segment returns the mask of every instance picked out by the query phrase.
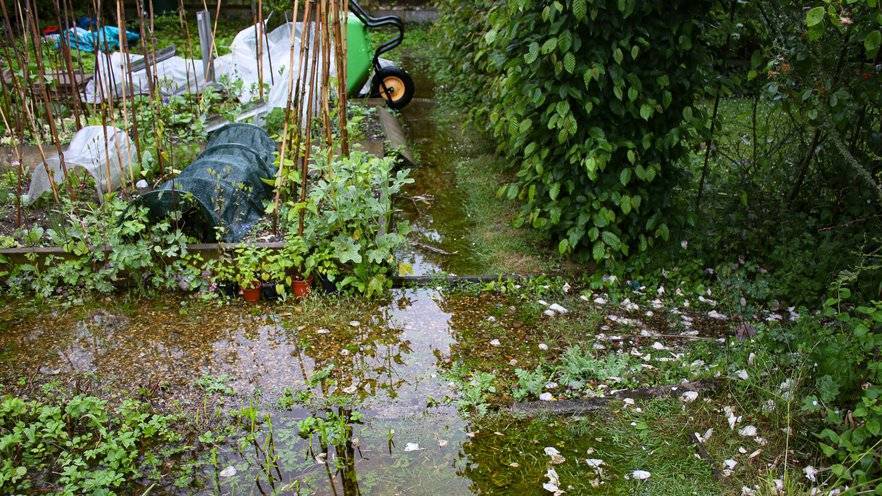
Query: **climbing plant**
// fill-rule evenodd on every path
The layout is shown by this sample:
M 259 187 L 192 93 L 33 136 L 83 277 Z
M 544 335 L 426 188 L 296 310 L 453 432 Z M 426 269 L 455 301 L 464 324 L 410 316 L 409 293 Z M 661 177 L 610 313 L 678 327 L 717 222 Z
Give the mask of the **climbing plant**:
M 514 181 L 500 188 L 499 194 L 523 202 L 516 224 L 549 231 L 557 237 L 561 254 L 587 250 L 596 261 L 615 259 L 649 247 L 657 239 L 668 239 L 670 231 L 663 214 L 676 171 L 674 165 L 684 152 L 684 119 L 693 115 L 693 96 L 700 83 L 699 64 L 706 54 L 697 40 L 701 32 L 700 21 L 711 7 L 711 1 L 638 2 L 633 0 L 559 0 L 551 2 L 523 0 L 511 2 L 484 2 L 486 16 L 476 15 L 478 26 L 485 26 L 479 40 L 467 34 L 452 44 L 449 58 L 463 67 L 472 68 L 478 81 L 473 95 L 484 103 L 475 109 L 477 122 L 487 122 L 491 133 L 517 170 Z M 444 0 L 442 11 L 452 10 L 442 21 L 442 29 L 452 31 L 472 9 L 452 0 Z M 457 87 L 467 86 L 472 75 L 460 73 Z

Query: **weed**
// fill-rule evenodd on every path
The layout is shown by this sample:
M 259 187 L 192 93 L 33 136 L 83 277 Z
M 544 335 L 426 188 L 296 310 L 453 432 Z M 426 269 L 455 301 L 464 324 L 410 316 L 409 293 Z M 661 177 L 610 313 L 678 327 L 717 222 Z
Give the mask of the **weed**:
M 196 381 L 195 385 L 204 391 L 209 394 L 219 394 L 225 396 L 231 396 L 235 395 L 235 390 L 231 387 L 228 384 L 231 379 L 229 375 L 225 374 L 221 374 L 216 376 L 209 374 L 205 374 Z
M 78 395 L 68 399 L 58 399 L 48 402 L 26 400 L 4 395 L 0 401 L 0 466 L 0 489 L 5 493 L 53 491 L 62 487 L 67 494 L 108 494 L 118 492 L 128 493 L 133 484 L 144 477 L 159 478 L 167 469 L 159 450 L 180 442 L 181 438 L 173 429 L 177 418 L 153 413 L 145 404 L 127 399 L 115 410 L 108 408 L 107 403 L 95 397 Z

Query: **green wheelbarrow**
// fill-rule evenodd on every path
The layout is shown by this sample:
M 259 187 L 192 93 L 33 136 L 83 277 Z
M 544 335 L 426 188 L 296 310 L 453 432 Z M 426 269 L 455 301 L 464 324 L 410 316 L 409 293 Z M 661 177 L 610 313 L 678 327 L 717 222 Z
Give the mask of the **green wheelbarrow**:
M 350 16 L 348 20 L 347 90 L 351 96 L 360 96 L 361 90 L 370 78 L 370 86 L 369 97 L 382 97 L 390 108 L 401 109 L 409 104 L 415 94 L 415 85 L 410 75 L 401 68 L 389 65 L 383 66 L 380 61 L 380 56 L 400 46 L 404 38 L 404 24 L 400 17 L 394 16 L 372 17 L 354 0 L 349 0 Z M 388 26 L 397 28 L 398 32 L 397 36 L 373 49 L 367 31 Z

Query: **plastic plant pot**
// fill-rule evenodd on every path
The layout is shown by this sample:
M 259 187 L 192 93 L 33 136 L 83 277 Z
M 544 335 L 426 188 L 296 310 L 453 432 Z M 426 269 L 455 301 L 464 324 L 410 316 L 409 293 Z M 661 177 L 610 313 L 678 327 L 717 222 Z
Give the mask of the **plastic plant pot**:
M 311 288 L 313 281 L 313 277 L 311 276 L 306 279 L 294 278 L 292 282 L 292 288 L 295 298 L 300 299 L 306 298 L 311 292 Z
M 259 302 L 261 298 L 261 294 L 262 286 L 259 281 L 255 281 L 250 287 L 240 287 L 240 292 L 243 297 L 247 302 L 251 303 L 255 303 Z

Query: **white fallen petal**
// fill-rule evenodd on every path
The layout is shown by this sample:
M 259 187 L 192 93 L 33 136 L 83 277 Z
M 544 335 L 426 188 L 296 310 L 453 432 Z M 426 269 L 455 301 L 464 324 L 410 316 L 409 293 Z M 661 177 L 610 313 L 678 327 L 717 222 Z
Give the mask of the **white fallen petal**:
M 747 380 L 749 377 L 749 373 L 745 370 L 744 369 L 737 371 L 735 374 L 736 377 L 742 380 Z
M 748 425 L 738 430 L 738 434 L 744 437 L 756 437 L 757 433 L 757 428 L 752 425 Z
M 703 435 L 696 433 L 695 434 L 697 440 L 702 443 L 705 443 L 712 437 L 714 430 L 713 428 L 709 428 Z
M 813 466 L 809 465 L 804 468 L 803 471 L 807 479 L 812 482 L 816 482 L 816 479 L 817 471 Z
M 631 477 L 636 480 L 646 480 L 650 478 L 651 477 L 651 473 L 647 471 L 641 470 L 635 470 L 631 473 Z
M 692 403 L 698 398 L 699 394 L 697 391 L 685 391 L 681 396 L 681 400 L 686 403 Z
M 551 458 L 551 463 L 554 465 L 558 465 L 563 463 L 566 461 L 565 459 L 556 448 L 552 447 L 547 447 L 544 449 L 544 453 Z
M 731 470 L 735 468 L 737 466 L 738 462 L 732 459 L 727 459 L 723 461 L 723 466 L 728 469 Z
M 554 317 L 558 314 L 556 312 L 550 309 L 548 309 L 544 311 L 543 314 L 548 317 Z
M 539 395 L 539 399 L 542 401 L 554 401 L 554 397 L 551 393 L 547 392 L 546 392 Z
M 490 341 L 490 345 L 495 347 L 499 347 L 501 344 L 500 340 L 498 339 L 494 339 Z
M 568 310 L 564 307 L 556 303 L 549 305 L 549 310 L 562 314 L 567 314 Z
M 734 429 L 735 425 L 741 420 L 741 416 L 736 416 L 732 407 L 730 406 L 724 406 L 724 412 L 726 416 L 730 429 Z
M 222 477 L 226 478 L 235 476 L 237 474 L 237 470 L 232 466 L 228 466 L 219 473 L 219 476 Z
M 602 459 L 592 459 L 590 458 L 586 460 L 586 464 L 591 468 L 595 469 L 599 469 L 604 463 Z
M 728 320 L 727 316 L 715 310 L 713 310 L 707 313 L 710 318 L 723 321 Z
M 422 449 L 419 445 L 418 443 L 407 443 L 404 449 L 405 452 L 409 452 L 418 451 Z

